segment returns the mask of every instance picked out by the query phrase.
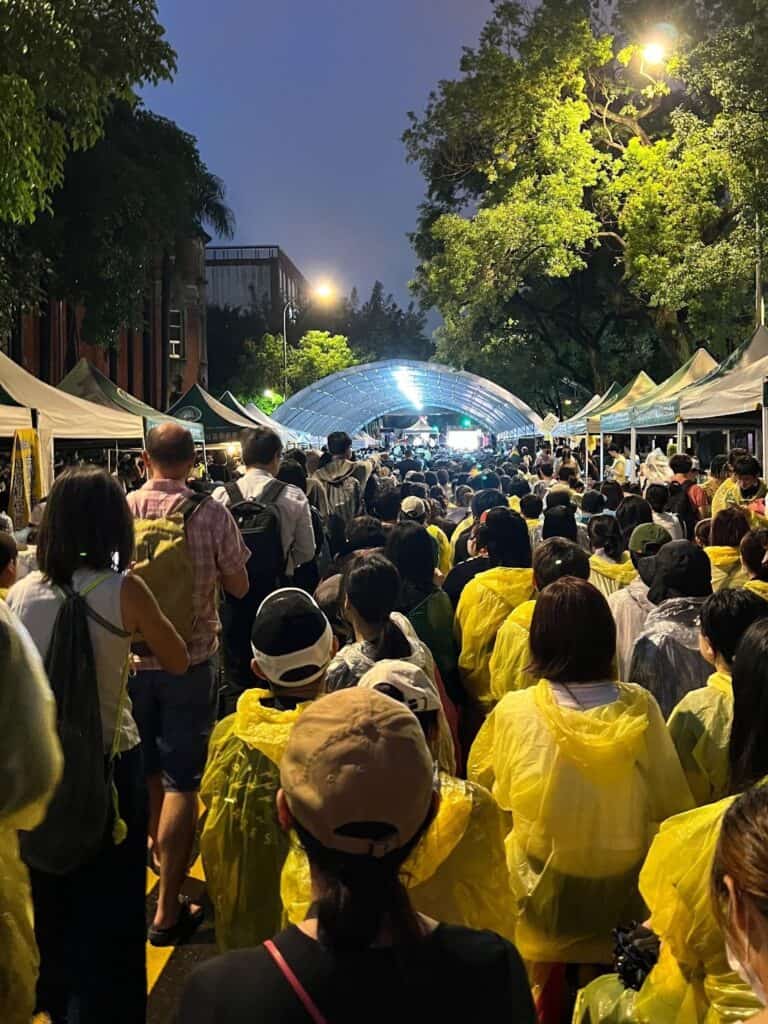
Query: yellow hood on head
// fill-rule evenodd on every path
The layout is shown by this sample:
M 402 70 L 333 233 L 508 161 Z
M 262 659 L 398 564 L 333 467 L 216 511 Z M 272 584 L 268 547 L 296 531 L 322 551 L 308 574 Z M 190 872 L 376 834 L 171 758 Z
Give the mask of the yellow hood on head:
M 629 585 L 637 576 L 637 571 L 631 561 L 627 560 L 620 563 L 615 563 L 594 554 L 590 558 L 590 564 L 592 571 L 619 583 L 623 586 Z
M 649 725 L 648 708 L 650 695 L 644 690 L 618 683 L 619 698 L 611 703 L 585 712 L 562 707 L 557 703 L 550 682 L 541 679 L 534 692 L 537 707 L 563 755 L 573 761 L 582 769 L 589 772 L 615 771 L 621 763 L 626 770 L 633 766 L 633 759 L 640 747 Z
M 530 631 L 532 619 L 536 605 L 535 598 L 524 602 L 520 605 L 510 614 L 509 619 L 526 630 Z
M 241 740 L 249 746 L 261 751 L 275 764 L 279 765 L 293 726 L 302 712 L 311 702 L 304 702 L 292 710 L 279 710 L 265 706 L 262 701 L 272 699 L 272 695 L 268 690 L 252 689 L 244 692 L 238 701 L 235 717 L 233 732 Z
M 739 549 L 729 546 L 710 546 L 705 548 L 705 551 L 713 565 L 724 570 L 727 570 L 740 561 Z

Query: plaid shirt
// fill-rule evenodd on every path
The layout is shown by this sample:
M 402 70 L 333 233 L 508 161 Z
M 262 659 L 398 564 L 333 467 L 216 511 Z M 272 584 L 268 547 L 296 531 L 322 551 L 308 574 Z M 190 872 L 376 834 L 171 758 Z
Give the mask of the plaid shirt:
M 210 658 L 218 649 L 218 637 L 221 627 L 217 606 L 218 585 L 222 576 L 235 574 L 245 567 L 250 554 L 229 511 L 216 501 L 208 500 L 197 509 L 189 520 L 186 535 L 193 566 L 194 582 L 192 601 L 196 627 L 195 637 L 188 645 L 191 664 L 196 665 Z M 172 511 L 186 497 L 193 493 L 180 482 L 166 479 L 153 479 L 126 497 L 135 519 L 150 519 L 159 518 Z M 162 667 L 154 657 L 141 657 L 137 666 L 138 670 L 158 670 Z

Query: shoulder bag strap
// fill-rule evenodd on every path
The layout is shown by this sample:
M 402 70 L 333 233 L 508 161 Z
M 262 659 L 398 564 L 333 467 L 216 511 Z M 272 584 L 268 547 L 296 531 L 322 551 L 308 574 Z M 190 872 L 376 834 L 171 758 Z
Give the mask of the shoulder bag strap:
M 229 501 L 229 505 L 235 505 L 245 500 L 243 493 L 237 481 L 233 481 L 223 485 Z
M 272 940 L 268 940 L 264 943 L 264 947 L 302 1004 L 314 1024 L 327 1024 L 326 1019 L 305 989 L 281 953 Z
M 284 490 L 286 486 L 285 482 L 274 478 L 267 483 L 257 501 L 261 504 L 266 506 L 274 504 L 278 499 L 280 495 Z
M 67 585 L 59 585 L 66 598 L 77 597 L 82 600 L 86 615 L 104 629 L 114 635 L 123 638 L 128 638 L 131 634 L 119 627 L 102 616 L 91 607 L 85 598 L 104 582 L 111 577 L 111 572 L 100 577 L 86 586 L 80 592 Z

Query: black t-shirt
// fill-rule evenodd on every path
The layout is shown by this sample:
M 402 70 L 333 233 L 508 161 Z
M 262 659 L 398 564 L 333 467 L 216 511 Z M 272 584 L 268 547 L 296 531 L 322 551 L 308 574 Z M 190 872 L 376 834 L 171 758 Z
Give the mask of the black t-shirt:
M 514 946 L 494 933 L 439 924 L 435 931 L 407 951 L 402 948 L 378 948 L 359 953 L 335 954 L 293 926 L 274 939 L 276 947 L 329 1024 L 390 1024 L 408 1021 L 471 1024 L 475 1021 L 502 1021 L 506 1024 L 535 1024 L 535 1011 L 523 963 Z M 274 1022 L 281 1024 L 307 1024 L 311 1017 L 264 947 L 231 952 L 199 966 L 189 979 L 182 996 L 176 1024 L 248 1024 Z
M 406 473 L 412 471 L 420 471 L 422 468 L 422 464 L 420 461 L 413 458 L 407 457 L 398 464 L 398 471 L 401 481 L 404 480 Z
M 448 574 L 443 584 L 443 589 L 448 595 L 454 608 L 457 608 L 464 587 L 477 575 L 489 569 L 490 565 L 488 558 L 484 556 L 478 556 L 456 564 Z

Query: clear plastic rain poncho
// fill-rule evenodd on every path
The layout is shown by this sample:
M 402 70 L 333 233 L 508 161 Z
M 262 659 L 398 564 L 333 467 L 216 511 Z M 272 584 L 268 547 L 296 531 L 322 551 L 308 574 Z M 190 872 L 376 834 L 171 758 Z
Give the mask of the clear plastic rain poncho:
M 688 692 L 706 685 L 711 669 L 699 651 L 700 623 L 701 608 L 705 598 L 675 597 L 663 601 L 649 614 L 644 627 L 634 646 L 629 675 L 632 681 L 645 687 L 654 695 L 666 719 Z
M 498 632 L 489 664 L 491 697 L 494 702 L 501 700 L 506 693 L 534 686 L 538 681 L 538 677 L 531 667 L 530 636 L 530 629 L 535 606 L 535 599 L 524 603 L 510 614 Z
M 534 596 L 533 570 L 528 568 L 495 567 L 479 574 L 464 587 L 456 612 L 455 627 L 457 641 L 460 646 L 459 669 L 464 687 L 483 709 L 488 709 L 492 706 L 489 665 L 498 631 L 511 612 Z
M 726 795 L 729 775 L 728 752 L 733 716 L 733 691 L 731 677 L 717 671 L 709 678 L 707 686 L 693 691 L 686 695 L 671 714 L 668 726 L 696 804 L 700 806 L 722 799 Z
M 29 636 L 4 603 L 0 601 L 0 1020 L 5 1024 L 29 1024 L 33 1014 L 39 959 L 34 933 L 32 903 L 28 872 L 19 855 L 17 829 L 31 830 L 41 822 L 61 773 L 62 759 L 55 723 L 55 705 L 40 657 Z
M 276 796 L 279 786 L 279 764 L 293 726 L 308 704 L 301 704 L 294 710 L 279 710 L 263 703 L 272 699 L 269 691 L 254 689 L 245 692 L 238 701 L 237 712 L 218 723 L 210 742 L 208 759 L 201 785 L 201 798 L 208 811 L 200 839 L 200 847 L 208 889 L 215 910 L 217 942 L 221 951 L 256 946 L 281 930 L 280 875 L 288 849 L 288 838 L 277 821 Z
M 468 777 L 490 788 L 500 808 L 511 813 L 513 826 L 506 839 L 507 862 L 518 905 L 517 946 L 525 959 L 532 962 L 606 963 L 612 959 L 612 931 L 618 924 L 643 919 L 643 905 L 637 890 L 638 875 L 651 840 L 661 821 L 693 804 L 679 761 L 656 703 L 638 686 L 617 683 L 617 700 L 584 712 L 559 706 L 550 683 L 542 679 L 535 688 L 508 694 L 487 718 L 470 752 Z
M 403 866 L 402 877 L 416 910 L 444 923 L 494 931 L 513 942 L 516 913 L 504 855 L 504 839 L 510 821 L 499 809 L 488 792 L 480 786 L 440 773 L 440 804 L 437 815 L 424 837 Z M 281 887 L 286 920 L 292 924 L 305 920 L 311 901 L 311 888 L 308 859 L 295 837 L 283 871 Z
M 574 1018 L 575 1024 L 738 1024 L 751 1018 L 760 1008 L 752 993 L 727 966 L 724 935 L 714 915 L 710 893 L 710 873 L 723 817 L 734 797 L 680 815 L 664 823 L 649 852 L 640 877 L 641 892 L 651 912 L 650 927 L 661 939 L 661 955 L 639 993 L 625 991 L 615 974 L 598 979 L 580 993 Z

